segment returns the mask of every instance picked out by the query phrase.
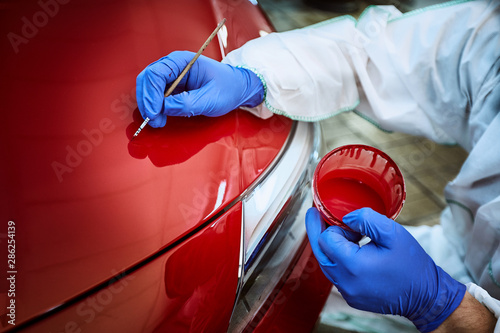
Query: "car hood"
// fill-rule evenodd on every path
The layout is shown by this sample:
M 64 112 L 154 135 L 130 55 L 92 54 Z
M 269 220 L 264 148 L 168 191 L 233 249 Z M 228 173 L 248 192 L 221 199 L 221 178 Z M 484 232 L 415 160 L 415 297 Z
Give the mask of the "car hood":
M 244 191 L 273 160 L 285 142 L 291 127 L 290 120 L 276 116 L 264 121 L 241 110 L 219 118 L 169 118 L 165 127 L 160 129 L 146 128 L 134 141 L 129 140 L 142 121 L 135 100 L 135 77 L 146 65 L 176 49 L 197 50 L 222 18 L 227 17 L 225 34 L 212 42 L 203 54 L 218 59 L 235 47 L 271 28 L 264 18 L 246 25 L 239 13 L 254 13 L 259 9 L 248 1 L 199 1 L 75 1 L 40 1 L 8 2 L 0 5 L 0 22 L 5 38 L 1 41 L 0 93 L 3 118 L 2 138 L 1 219 L 4 245 L 8 220 L 15 223 L 17 286 L 18 322 L 65 302 L 165 248 L 181 242 L 211 220 Z

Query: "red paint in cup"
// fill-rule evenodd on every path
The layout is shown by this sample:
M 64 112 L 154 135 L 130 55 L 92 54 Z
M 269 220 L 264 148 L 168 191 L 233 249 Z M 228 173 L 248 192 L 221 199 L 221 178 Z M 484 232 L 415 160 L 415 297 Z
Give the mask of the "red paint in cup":
M 345 229 L 349 229 L 342 221 L 343 216 L 359 208 L 368 207 L 392 219 L 396 218 L 402 209 L 406 196 L 405 183 L 400 170 L 394 161 L 385 153 L 373 147 L 364 145 L 347 145 L 336 148 L 324 156 L 318 164 L 313 176 L 312 187 L 314 204 L 318 209 L 325 221 L 332 225 L 337 225 Z

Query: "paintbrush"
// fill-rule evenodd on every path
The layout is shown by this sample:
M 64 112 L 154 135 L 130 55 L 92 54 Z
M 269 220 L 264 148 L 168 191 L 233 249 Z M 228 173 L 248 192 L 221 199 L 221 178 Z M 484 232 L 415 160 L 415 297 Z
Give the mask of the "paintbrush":
M 171 85 L 165 93 L 164 96 L 167 97 L 172 93 L 179 83 L 189 70 L 204 50 L 212 40 L 224 24 L 226 20 L 225 17 L 218 25 L 212 33 L 187 65 L 176 79 Z M 147 124 L 151 120 L 147 116 L 133 136 L 132 139 L 138 136 L 138 135 Z

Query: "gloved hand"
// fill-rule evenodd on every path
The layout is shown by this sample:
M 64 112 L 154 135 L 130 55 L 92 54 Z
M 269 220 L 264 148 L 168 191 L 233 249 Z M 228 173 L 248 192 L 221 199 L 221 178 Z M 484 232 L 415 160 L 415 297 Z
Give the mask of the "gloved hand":
M 153 127 L 163 127 L 166 123 L 167 116 L 191 116 L 195 115 L 216 116 L 221 116 L 241 106 L 255 107 L 262 102 L 264 93 L 263 84 L 257 75 L 247 69 L 239 68 L 224 64 L 204 56 L 200 56 L 169 97 L 163 98 L 169 84 L 173 82 L 196 54 L 188 51 L 175 51 L 147 66 L 138 76 L 136 82 L 136 93 L 138 106 L 143 118 L 150 117 L 149 125 Z
M 325 230 L 325 225 L 316 208 L 310 208 L 306 216 L 306 227 L 312 249 L 324 273 L 336 286 L 348 304 L 357 309 L 385 314 L 401 315 L 411 320 L 420 331 L 429 332 L 435 329 L 460 305 L 466 290 L 465 286 L 452 278 L 438 266 L 433 261 L 412 236 L 402 226 L 369 208 L 359 209 L 344 216 L 343 222 L 353 230 L 369 237 L 371 242 L 361 247 L 356 243 L 351 242 L 352 234 L 337 226 L 331 226 Z

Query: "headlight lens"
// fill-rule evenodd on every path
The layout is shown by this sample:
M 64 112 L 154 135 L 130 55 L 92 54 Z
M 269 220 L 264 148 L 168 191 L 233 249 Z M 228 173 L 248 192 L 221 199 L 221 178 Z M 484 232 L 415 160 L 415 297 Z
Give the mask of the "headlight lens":
M 307 171 L 312 159 L 317 159 L 317 153 L 316 155 L 313 148 L 314 138 L 314 131 L 311 125 L 306 123 L 296 123 L 293 129 L 294 131 L 285 146 L 284 151 L 278 162 L 269 174 L 263 179 L 259 181 L 257 187 L 243 199 L 243 211 L 245 266 L 248 267 L 252 258 L 255 258 L 255 253 L 275 219 L 287 200 L 288 201 L 300 178 Z
M 254 187 L 242 198 L 243 208 L 243 226 L 240 269 L 240 282 L 238 296 L 229 331 L 242 331 L 255 316 L 285 273 L 291 263 L 305 236 L 305 227 L 304 218 L 306 210 L 312 205 L 310 186 L 310 180 L 315 166 L 319 158 L 319 125 L 310 123 L 296 122 L 293 127 L 287 142 L 275 162 L 261 178 L 256 181 Z

